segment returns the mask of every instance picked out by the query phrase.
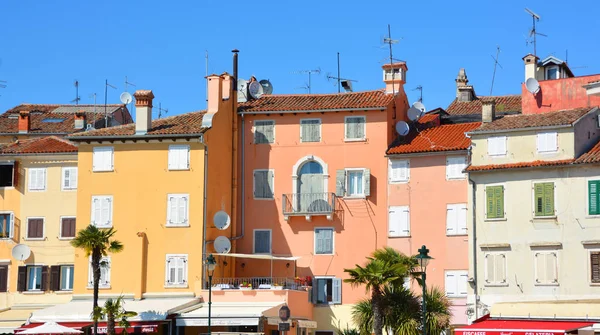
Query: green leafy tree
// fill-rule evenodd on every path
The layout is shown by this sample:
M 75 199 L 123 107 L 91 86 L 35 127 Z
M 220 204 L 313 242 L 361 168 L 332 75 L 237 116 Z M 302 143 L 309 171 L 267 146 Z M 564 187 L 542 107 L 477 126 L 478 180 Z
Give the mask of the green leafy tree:
M 127 334 L 127 328 L 131 327 L 128 318 L 133 317 L 137 315 L 137 313 L 132 311 L 126 311 L 123 306 L 124 304 L 122 296 L 121 296 L 114 300 L 112 299 L 107 299 L 103 307 L 97 307 L 94 312 L 92 316 L 94 320 L 106 319 L 107 323 L 107 335 L 116 335 L 116 330 L 117 320 L 119 326 L 123 328 L 122 334 Z

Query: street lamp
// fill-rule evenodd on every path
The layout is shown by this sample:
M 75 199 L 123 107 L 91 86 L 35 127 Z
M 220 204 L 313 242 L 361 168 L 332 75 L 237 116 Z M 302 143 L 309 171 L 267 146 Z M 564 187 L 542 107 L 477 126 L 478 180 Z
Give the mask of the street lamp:
M 209 291 L 208 312 L 208 334 L 210 335 L 211 333 L 211 315 L 212 293 L 212 279 L 214 272 L 215 269 L 217 265 L 216 261 L 212 254 L 210 254 L 207 258 L 206 262 L 208 274 L 209 282 Z
M 416 257 L 421 270 L 423 291 L 422 298 L 423 299 L 422 304 L 423 335 L 427 335 L 427 328 L 426 305 L 426 269 L 429 262 L 433 258 L 429 256 L 429 248 L 428 250 L 424 244 L 418 251 L 420 253 Z

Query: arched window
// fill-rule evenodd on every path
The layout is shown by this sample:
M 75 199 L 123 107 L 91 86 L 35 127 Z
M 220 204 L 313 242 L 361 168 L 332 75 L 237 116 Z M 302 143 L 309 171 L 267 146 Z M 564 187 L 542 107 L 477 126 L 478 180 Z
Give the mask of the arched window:
M 309 161 L 302 165 L 302 166 L 299 172 L 299 175 L 308 174 L 321 174 L 323 173 L 323 169 L 321 165 L 318 162 L 314 161 Z

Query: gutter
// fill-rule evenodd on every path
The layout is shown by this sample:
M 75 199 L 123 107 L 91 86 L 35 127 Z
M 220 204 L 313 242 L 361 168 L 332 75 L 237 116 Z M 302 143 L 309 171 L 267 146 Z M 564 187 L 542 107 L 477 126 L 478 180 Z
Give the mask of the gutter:
M 134 135 L 112 136 L 83 136 L 67 137 L 68 140 L 73 141 L 84 141 L 99 140 L 104 141 L 127 140 L 147 140 L 154 139 L 187 138 L 194 138 L 198 137 L 202 138 L 204 132 L 200 133 L 186 134 L 171 134 L 143 135 Z
M 208 146 L 204 139 L 204 136 L 200 136 L 200 142 L 204 147 L 204 187 L 203 210 L 203 235 L 202 258 L 202 272 L 201 277 L 202 289 L 204 286 L 205 280 L 206 250 L 207 240 L 206 242 L 207 220 L 207 197 L 208 167 Z
M 355 111 L 371 111 L 376 110 L 383 111 L 387 109 L 387 105 L 386 107 L 379 107 L 357 108 L 353 108 L 331 109 L 324 109 L 302 110 L 283 110 L 263 111 L 249 112 L 245 112 L 243 107 L 239 109 L 243 110 L 238 112 L 239 115 L 249 114 L 253 115 L 262 114 L 276 114 L 299 113 L 313 113 L 320 112 L 318 113 L 327 112 L 332 112 Z
M 478 318 L 478 306 L 479 302 L 478 287 L 477 246 L 477 235 L 476 204 L 476 196 L 477 186 L 474 180 L 471 179 L 469 174 L 468 179 L 472 186 L 472 241 L 473 263 L 473 286 L 475 299 L 474 312 L 475 320 L 479 319 Z M 468 159 L 470 164 L 472 154 L 470 146 L 468 153 Z
M 434 156 L 446 154 L 465 154 L 469 153 L 469 149 L 463 150 L 465 149 L 461 150 L 445 150 L 441 151 L 423 152 L 408 153 L 396 154 L 387 154 L 383 157 L 391 158 L 410 157 Z
M 245 234 L 245 171 L 244 167 L 245 163 L 245 131 L 244 114 L 241 114 L 241 149 L 241 161 L 239 165 L 240 166 L 241 174 L 240 182 L 241 184 L 240 189 L 241 187 L 241 216 L 240 220 L 241 226 L 241 230 L 240 234 L 232 238 L 232 240 L 237 240 L 243 238 Z
M 574 167 L 578 165 L 587 164 L 597 164 L 600 162 L 583 162 L 581 163 L 572 162 L 564 164 L 546 165 L 535 166 L 515 167 L 503 168 L 491 169 L 481 170 L 469 171 L 466 172 L 470 173 L 474 173 L 497 172 L 503 170 L 517 170 L 536 169 L 555 168 Z
M 79 153 L 76 151 L 74 152 L 54 153 L 31 153 L 27 154 L 15 153 L 4 153 L 0 154 L 0 156 L 16 156 L 20 157 L 27 156 L 53 156 L 72 155 L 76 155 Z
M 566 125 L 545 126 L 535 127 L 520 128 L 508 129 L 487 130 L 477 131 L 473 131 L 465 133 L 465 134 L 470 135 L 474 135 L 494 133 L 505 133 L 525 131 L 541 130 L 552 129 L 558 129 L 571 128 L 577 120 L 572 124 Z

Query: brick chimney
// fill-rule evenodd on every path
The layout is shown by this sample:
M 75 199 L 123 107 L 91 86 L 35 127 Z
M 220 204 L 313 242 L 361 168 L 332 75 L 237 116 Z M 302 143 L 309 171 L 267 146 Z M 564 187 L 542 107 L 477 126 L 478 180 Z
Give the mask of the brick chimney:
M 385 93 L 398 93 L 403 87 L 406 82 L 406 78 L 407 66 L 405 62 L 398 62 L 390 64 L 386 64 L 382 66 L 383 72 L 383 80 L 386 85 Z
M 461 102 L 469 102 L 474 100 L 475 96 L 474 89 L 472 85 L 468 85 L 468 78 L 466 74 L 466 70 L 463 68 L 461 68 L 455 80 L 456 84 L 456 99 Z
M 541 79 L 537 77 L 538 73 L 538 68 L 537 64 L 539 59 L 540 58 L 532 54 L 529 54 L 522 58 L 525 64 L 525 81 L 529 78 L 535 78 L 539 80 Z
M 136 117 L 135 124 L 135 131 L 136 135 L 144 135 L 151 129 L 152 113 L 152 103 L 154 96 L 151 90 L 137 90 L 134 94 L 136 111 L 135 112 Z
M 86 124 L 86 122 L 85 111 L 81 110 L 75 113 L 74 120 L 74 129 L 84 129 Z
M 488 123 L 493 121 L 496 119 L 495 106 L 495 99 L 491 98 L 483 98 L 482 100 L 481 98 L 482 106 L 482 122 L 484 123 Z
M 28 111 L 20 111 L 19 113 L 18 126 L 18 132 L 21 133 L 27 133 L 30 131 L 31 125 L 30 116 L 30 112 Z

